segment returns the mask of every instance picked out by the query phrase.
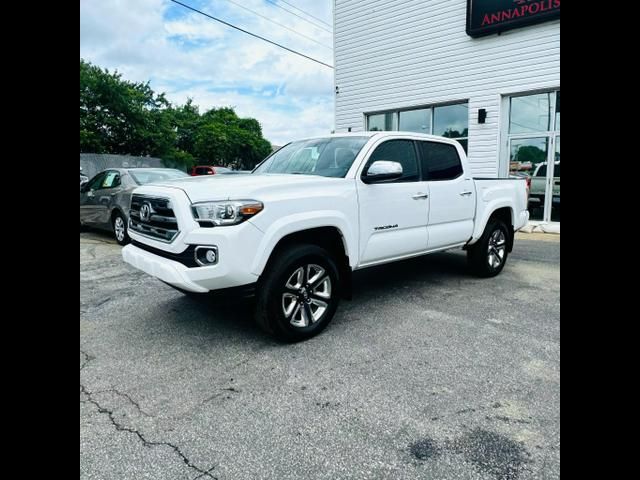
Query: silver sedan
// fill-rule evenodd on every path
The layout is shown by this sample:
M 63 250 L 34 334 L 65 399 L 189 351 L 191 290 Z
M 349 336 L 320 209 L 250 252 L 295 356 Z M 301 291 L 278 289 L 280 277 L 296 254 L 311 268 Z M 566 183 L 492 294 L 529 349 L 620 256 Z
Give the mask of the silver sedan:
M 128 215 L 132 191 L 138 186 L 150 183 L 156 183 L 183 177 L 189 177 L 187 173 L 175 169 L 155 168 L 113 168 L 102 171 L 80 187 L 80 227 L 88 226 L 113 232 L 117 241 L 120 245 L 125 245 L 129 240 L 128 231 Z

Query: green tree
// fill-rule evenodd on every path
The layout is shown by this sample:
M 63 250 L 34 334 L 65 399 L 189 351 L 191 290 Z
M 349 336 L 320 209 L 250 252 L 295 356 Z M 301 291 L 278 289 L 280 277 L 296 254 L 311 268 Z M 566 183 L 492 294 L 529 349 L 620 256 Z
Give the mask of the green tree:
M 519 147 L 513 159 L 514 161 L 523 162 L 530 162 L 535 165 L 535 164 L 546 161 L 546 155 L 545 151 L 536 146 L 532 145 L 524 145 Z
M 201 122 L 201 118 L 198 106 L 194 105 L 190 97 L 185 104 L 179 107 L 175 107 L 171 109 L 171 113 L 176 130 L 176 148 L 185 152 L 195 152 L 195 136 Z
M 80 151 L 85 152 L 159 156 L 169 165 L 187 168 L 197 163 L 224 165 L 250 169 L 271 152 L 271 144 L 263 138 L 261 125 L 255 118 L 239 118 L 232 107 L 213 108 L 200 115 L 198 106 L 190 99 L 182 106 L 172 106 L 163 93 L 157 95 L 147 83 L 126 81 L 118 72 L 111 73 L 80 59 Z
M 111 153 L 141 155 L 162 155 L 172 148 L 172 127 L 163 114 L 163 110 L 169 107 L 169 103 L 163 94 L 157 95 L 153 92 L 148 83 L 130 82 L 122 79 L 119 73 L 111 73 L 80 59 L 80 152 Z
M 202 120 L 197 131 L 194 150 L 197 157 L 206 163 L 233 167 L 241 169 L 251 169 L 271 152 L 271 144 L 263 138 L 261 126 L 257 120 L 250 118 L 239 118 L 233 109 L 226 107 L 218 109 L 211 109 L 202 115 Z

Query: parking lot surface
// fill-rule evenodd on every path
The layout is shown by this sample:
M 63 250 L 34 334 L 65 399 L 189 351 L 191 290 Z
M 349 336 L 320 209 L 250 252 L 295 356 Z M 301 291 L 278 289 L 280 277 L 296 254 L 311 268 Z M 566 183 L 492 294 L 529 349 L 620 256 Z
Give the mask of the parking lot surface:
M 497 278 L 479 279 L 468 275 L 464 251 L 448 252 L 355 272 L 354 300 L 343 302 L 329 327 L 319 336 L 299 344 L 282 344 L 263 333 L 253 323 L 249 305 L 190 298 L 122 263 L 119 246 L 108 235 L 96 232 L 80 233 L 80 479 L 484 479 L 559 479 L 559 368 L 559 309 L 560 236 L 519 234 L 506 268 Z

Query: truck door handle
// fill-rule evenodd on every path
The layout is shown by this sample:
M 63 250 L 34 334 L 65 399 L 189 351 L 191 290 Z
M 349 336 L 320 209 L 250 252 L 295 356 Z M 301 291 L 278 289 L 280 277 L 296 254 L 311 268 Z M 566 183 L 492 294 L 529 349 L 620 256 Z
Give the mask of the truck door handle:
M 428 198 L 428 194 L 420 192 L 419 192 L 411 197 L 415 200 L 421 199 Z
M 464 191 L 459 194 L 461 196 L 467 196 L 472 194 L 474 192 L 470 191 Z

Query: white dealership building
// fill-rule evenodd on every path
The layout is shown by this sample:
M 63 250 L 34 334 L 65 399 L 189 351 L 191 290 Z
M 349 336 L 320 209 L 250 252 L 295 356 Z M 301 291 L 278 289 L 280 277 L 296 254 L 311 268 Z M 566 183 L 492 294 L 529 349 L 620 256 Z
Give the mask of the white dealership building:
M 335 120 L 336 132 L 371 130 L 394 130 L 415 131 L 458 138 L 467 151 L 471 168 L 475 177 L 495 177 L 513 174 L 532 177 L 530 210 L 532 219 L 542 222 L 559 222 L 560 136 L 560 0 L 334 0 Z

